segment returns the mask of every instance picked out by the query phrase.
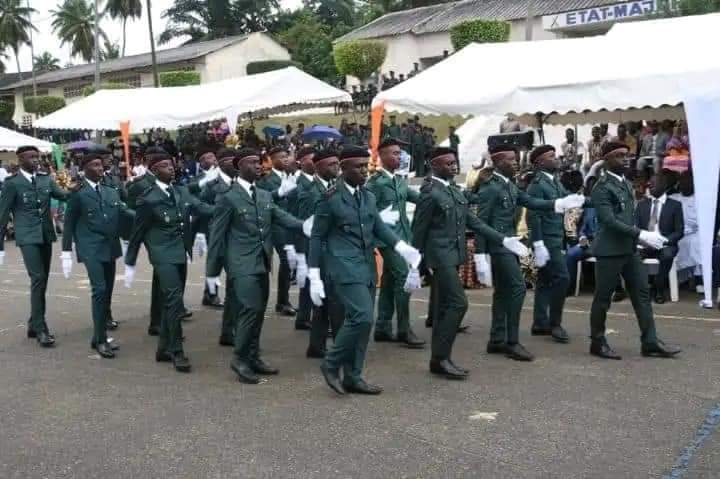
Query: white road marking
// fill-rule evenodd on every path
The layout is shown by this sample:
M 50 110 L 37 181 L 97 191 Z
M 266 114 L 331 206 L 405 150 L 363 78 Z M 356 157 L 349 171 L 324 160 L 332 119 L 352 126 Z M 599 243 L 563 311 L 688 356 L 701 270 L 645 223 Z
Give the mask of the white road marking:
M 496 420 L 498 413 L 499 412 L 476 412 L 469 416 L 470 421 L 471 420 L 484 420 L 490 422 L 492 422 Z

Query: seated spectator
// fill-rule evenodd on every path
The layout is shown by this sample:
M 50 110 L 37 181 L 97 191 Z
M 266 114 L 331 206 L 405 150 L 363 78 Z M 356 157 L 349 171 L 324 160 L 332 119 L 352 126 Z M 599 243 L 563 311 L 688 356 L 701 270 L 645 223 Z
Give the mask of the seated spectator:
M 638 146 L 637 141 L 632 135 L 628 134 L 627 126 L 624 124 L 619 124 L 617 128 L 617 136 L 611 139 L 612 141 L 624 144 L 628 147 L 630 156 L 636 156 L 638 151 Z
M 684 224 L 682 206 L 678 201 L 667 197 L 666 193 L 670 186 L 671 181 L 668 174 L 664 172 L 660 172 L 652 177 L 649 185 L 650 197 L 642 199 L 638 204 L 635 212 L 636 220 L 636 227 L 649 231 L 656 231 L 663 235 L 668 241 L 660 250 L 646 246 L 640 246 L 643 259 L 652 258 L 658 259 L 660 263 L 658 271 L 654 281 L 655 301 L 660 305 L 668 299 L 668 275 L 675 257 L 678 253 L 678 244 L 684 233 Z

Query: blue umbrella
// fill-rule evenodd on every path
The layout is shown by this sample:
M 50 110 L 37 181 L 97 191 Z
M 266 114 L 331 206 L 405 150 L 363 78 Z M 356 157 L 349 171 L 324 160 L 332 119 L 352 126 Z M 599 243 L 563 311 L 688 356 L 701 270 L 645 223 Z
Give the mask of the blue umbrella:
M 285 130 L 282 126 L 278 125 L 269 125 L 264 127 L 262 131 L 266 137 L 274 138 L 285 135 Z
M 343 135 L 336 129 L 331 127 L 325 126 L 314 126 L 304 131 L 303 136 L 303 141 L 332 140 L 343 140 Z

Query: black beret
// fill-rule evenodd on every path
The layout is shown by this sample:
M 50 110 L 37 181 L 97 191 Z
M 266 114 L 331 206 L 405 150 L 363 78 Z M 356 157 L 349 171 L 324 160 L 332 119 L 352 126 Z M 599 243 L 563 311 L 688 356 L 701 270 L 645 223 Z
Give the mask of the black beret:
M 359 146 L 352 145 L 348 145 L 343 148 L 340 154 L 340 159 L 342 160 L 350 158 L 367 158 L 371 156 L 367 149 Z
M 434 159 L 438 157 L 450 154 L 457 156 L 457 152 L 453 149 L 448 147 L 436 147 L 432 150 L 430 158 Z
M 403 146 L 407 145 L 407 143 L 395 138 L 386 138 L 379 144 L 378 149 L 381 149 L 392 146 Z
M 328 158 L 335 157 L 339 158 L 339 154 L 336 150 L 332 149 L 325 149 L 318 151 L 313 158 L 313 162 L 316 163 L 320 161 Z
M 239 162 L 244 159 L 248 157 L 255 156 L 260 157 L 260 152 L 252 148 L 243 148 L 236 151 L 235 154 L 235 158 L 232 164 L 237 168 Z
M 204 145 L 200 147 L 199 146 L 197 153 L 197 157 L 199 158 L 208 153 L 211 153 L 215 154 L 216 152 L 216 148 L 210 145 Z
M 287 148 L 283 146 L 275 146 L 270 149 L 267 153 L 268 156 L 272 156 L 278 153 L 285 152 L 287 152 Z
M 499 153 L 506 152 L 512 152 L 516 154 L 518 153 L 518 149 L 514 145 L 508 144 L 500 144 L 489 147 L 488 152 L 492 155 Z
M 217 151 L 216 156 L 218 160 L 227 159 L 232 159 L 234 160 L 237 154 L 237 151 L 233 149 L 229 148 L 221 148 Z
M 103 155 L 112 154 L 112 153 L 106 146 L 99 144 L 92 144 L 87 150 L 86 154 L 91 153 L 99 155 Z
M 542 155 L 548 152 L 557 150 L 554 146 L 545 144 L 546 145 L 541 145 L 532 150 L 529 156 L 530 163 L 535 163 L 536 160 Z
M 171 159 L 171 157 L 163 148 L 155 146 L 151 146 L 145 150 L 144 155 L 149 158 L 154 156 L 163 157 L 160 159 Z
M 86 164 L 94 160 L 98 159 L 102 159 L 103 154 L 102 150 L 98 149 L 91 148 L 80 157 L 80 168 L 84 168 Z
M 629 150 L 628 146 L 624 143 L 609 141 L 602 146 L 601 155 L 605 156 L 611 152 L 620 149 L 625 149 Z
M 311 147 L 302 147 L 301 149 L 297 151 L 296 158 L 299 159 L 312 154 L 315 154 L 316 152 L 315 148 Z
M 16 150 L 16 154 L 19 155 L 26 152 L 31 151 L 33 151 L 39 153 L 39 149 L 37 147 L 30 145 L 24 145 L 26 146 L 21 146 Z

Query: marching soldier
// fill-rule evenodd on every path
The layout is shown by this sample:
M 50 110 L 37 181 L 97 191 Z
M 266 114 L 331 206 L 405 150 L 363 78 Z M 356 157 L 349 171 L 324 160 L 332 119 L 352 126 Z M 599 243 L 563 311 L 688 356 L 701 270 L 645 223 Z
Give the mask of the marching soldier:
M 52 243 L 57 240 L 50 207 L 50 199 L 65 200 L 70 193 L 63 190 L 45 173 L 38 171 L 39 161 L 39 150 L 33 146 L 22 146 L 16 150 L 19 161 L 19 169 L 17 174 L 5 180 L 0 197 L 0 266 L 4 261 L 4 246 L 5 228 L 12 213 L 14 221 L 16 245 L 20 248 L 25 266 L 31 283 L 31 316 L 28 322 L 27 338 L 36 338 L 41 347 L 53 347 L 56 339 L 50 332 L 45 318 L 46 304 L 45 296 L 49 276 L 52 252 Z
M 161 362 L 172 362 L 178 372 L 189 372 L 192 367 L 183 349 L 181 320 L 183 315 L 183 299 L 187 269 L 187 258 L 192 256 L 193 237 L 191 233 L 190 214 L 212 215 L 214 208 L 202 203 L 183 187 L 178 187 L 171 184 L 175 176 L 173 160 L 167 153 L 154 152 L 148 159 L 148 166 L 155 178 L 155 182 L 148 187 L 137 200 L 136 217 L 125 258 L 125 284 L 129 287 L 134 279 L 136 262 L 141 242 L 145 244 L 158 282 L 159 308 L 161 312 L 160 330 L 156 361 Z
M 415 335 L 410 324 L 410 295 L 404 287 L 409 270 L 403 258 L 387 245 L 380 245 L 379 249 L 383 259 L 382 284 L 378 302 L 378 311 L 374 335 L 375 342 L 399 342 L 412 349 L 421 349 L 426 343 Z M 384 220 L 403 241 L 410 242 L 412 236 L 406 209 L 406 202 L 418 203 L 419 193 L 408 188 L 407 180 L 395 174 L 400 165 L 400 142 L 392 138 L 388 138 L 381 143 L 378 149 L 381 165 L 367 183 L 367 189 L 375 195 L 377 208 L 386 216 Z M 397 316 L 397 336 L 393 336 L 392 319 L 394 312 Z
M 117 192 L 120 198 L 120 201 L 125 202 L 127 201 L 127 192 L 123 181 L 114 168 L 114 158 L 111 151 L 104 147 L 99 145 L 98 147 L 90 150 L 91 152 L 100 154 L 102 160 L 103 170 L 103 174 L 100 183 L 104 186 L 112 188 Z
M 259 375 L 275 375 L 279 371 L 261 359 L 259 342 L 269 293 L 269 276 L 272 260 L 272 245 L 271 232 L 274 225 L 279 224 L 288 229 L 301 231 L 303 223 L 284 211 L 273 201 L 272 194 L 256 186 L 255 181 L 260 176 L 262 168 L 259 152 L 246 148 L 236 152 L 235 167 L 238 173 L 237 183 L 230 192 L 217 198 L 216 212 L 211 223 L 210 241 L 206 271 L 208 284 L 212 292 L 216 287 L 223 264 L 229 274 L 237 300 L 238 311 L 235 332 L 235 346 L 231 369 L 237 374 L 239 381 L 250 384 L 259 384 Z
M 346 145 L 341 154 L 342 177 L 317 205 L 310 244 L 309 268 L 310 296 L 314 303 L 320 306 L 325 295 L 320 269 L 323 261 L 327 268 L 327 281 L 332 282 L 334 293 L 345 309 L 345 319 L 336 336 L 334 344 L 327 352 L 320 370 L 328 385 L 337 393 L 381 394 L 382 388 L 366 383 L 362 376 L 366 350 L 373 321 L 376 269 L 374 250 L 378 239 L 387 245 L 391 245 L 416 271 L 421 259 L 419 252 L 397 237 L 381 219 L 375 203 L 375 196 L 363 187 L 366 179 L 369 156 L 367 149 Z M 340 374 L 341 367 L 344 373 L 341 381 Z
M 487 348 L 488 354 L 504 354 L 509 358 L 520 361 L 531 361 L 535 358 L 519 342 L 519 323 L 526 291 L 525 283 L 517 256 L 527 256 L 527 251 L 514 251 L 501 242 L 481 238 L 476 241 L 476 247 L 478 270 L 484 272 L 489 270 L 488 265 L 483 253 L 490 253 L 494 288 L 493 297 L 491 335 Z M 517 151 L 513 145 L 501 145 L 490 149 L 491 158 L 494 165 L 493 176 L 479 188 L 476 194 L 472 195 L 473 201 L 479 205 L 478 217 L 491 227 L 507 237 L 515 237 L 518 207 L 561 213 L 570 208 L 582 206 L 585 200 L 582 195 L 570 195 L 554 200 L 543 200 L 530 196 L 516 186 L 511 179 L 515 177 L 517 166 Z
M 103 184 L 104 176 L 104 159 L 101 150 L 91 151 L 82 156 L 81 164 L 84 174 L 78 189 L 69 196 L 62 242 L 63 252 L 61 256 L 64 274 L 68 277 L 72 266 L 72 244 L 75 243 L 78 262 L 85 264 L 91 286 L 93 333 L 91 345 L 103 358 L 114 358 L 116 345 L 108 343 L 106 329 L 116 329 L 112 326 L 111 301 L 115 279 L 116 259 L 122 255 L 119 237 L 120 217 L 125 216 L 132 220 L 135 214 L 122 203 L 118 190 Z
M 590 354 L 603 358 L 620 360 L 621 356 L 610 347 L 605 337 L 606 316 L 611 304 L 611 297 L 621 274 L 625 282 L 641 332 L 641 354 L 645 356 L 672 357 L 681 352 L 679 348 L 668 345 L 657 338 L 646 273 L 637 250 L 638 241 L 659 250 L 668 240 L 657 232 L 641 230 L 634 226 L 634 198 L 632 185 L 623 177 L 628 160 L 628 147 L 624 143 L 608 142 L 601 147 L 606 174 L 599 179 L 592 192 L 592 202 L 597 212 L 598 228 L 592 247 L 597 261 L 595 267 L 595 293 L 591 309 L 591 341 Z

